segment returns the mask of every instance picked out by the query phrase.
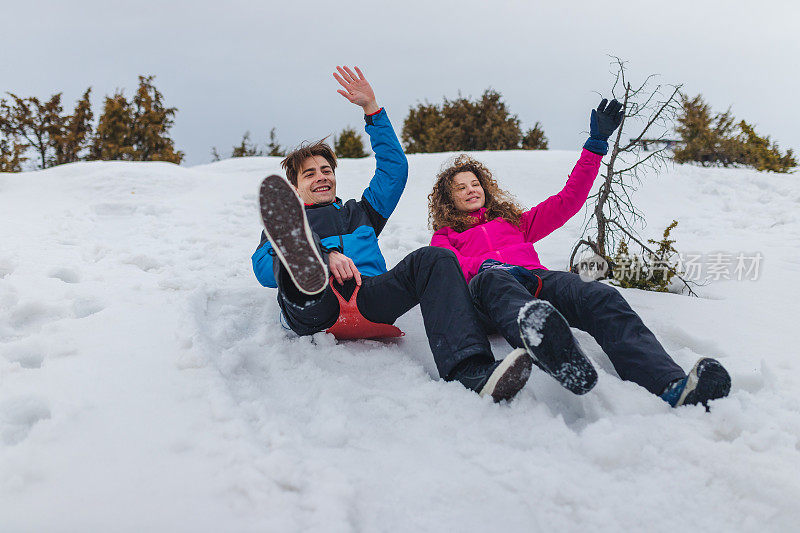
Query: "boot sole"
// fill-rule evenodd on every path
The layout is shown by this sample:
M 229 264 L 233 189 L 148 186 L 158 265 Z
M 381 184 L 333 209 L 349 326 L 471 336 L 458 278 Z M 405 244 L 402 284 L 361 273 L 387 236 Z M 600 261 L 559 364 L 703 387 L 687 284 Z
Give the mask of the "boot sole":
M 283 178 L 277 175 L 270 175 L 262 181 L 259 191 L 260 214 L 266 235 L 281 262 L 285 267 L 295 286 L 303 293 L 310 295 L 318 294 L 326 288 L 328 279 L 328 270 L 315 245 L 302 202 L 292 186 Z
M 698 361 L 689 373 L 686 385 L 676 405 L 694 405 L 701 403 L 709 411 L 708 401 L 724 397 L 729 394 L 731 386 L 731 379 L 729 374 L 717 360 L 710 358 L 703 358 Z
M 526 349 L 532 356 L 534 364 L 558 381 L 563 387 L 577 395 L 583 395 L 594 387 L 598 378 L 597 372 L 574 338 L 567 321 L 549 302 L 542 300 L 533 300 L 521 308 L 519 316 L 520 334 Z
M 494 371 L 491 375 L 486 383 L 479 393 L 480 396 L 490 395 L 495 402 L 511 399 L 523 388 L 531 374 L 532 366 L 533 361 L 525 349 L 516 349 L 508 355 Z

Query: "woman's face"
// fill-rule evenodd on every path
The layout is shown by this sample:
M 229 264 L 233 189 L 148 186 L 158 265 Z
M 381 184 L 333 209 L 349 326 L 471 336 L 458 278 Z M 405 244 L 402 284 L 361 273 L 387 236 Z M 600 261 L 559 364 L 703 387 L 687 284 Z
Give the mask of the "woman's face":
M 476 175 L 472 171 L 458 172 L 453 178 L 452 187 L 452 196 L 456 209 L 461 212 L 473 212 L 484 206 L 485 202 L 485 196 L 484 191 Z

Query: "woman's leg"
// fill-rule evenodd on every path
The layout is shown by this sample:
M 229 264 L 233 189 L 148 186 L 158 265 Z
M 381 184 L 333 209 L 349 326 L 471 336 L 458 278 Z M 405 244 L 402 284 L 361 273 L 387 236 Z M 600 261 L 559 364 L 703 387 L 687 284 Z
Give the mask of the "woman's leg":
M 584 282 L 578 274 L 556 271 L 536 270 L 532 271 L 543 279 L 543 283 L 539 298 L 546 300 L 562 313 L 571 325 L 592 335 L 607 355 L 622 379 L 635 382 L 655 394 L 661 394 L 671 381 L 685 377 L 684 371 L 673 361 L 653 334 L 644 324 L 641 319 L 614 287 L 598 282 Z
M 488 333 L 498 331 L 508 342 L 514 348 L 524 347 L 520 334 L 518 320 L 519 311 L 522 306 L 534 299 L 533 295 L 507 270 L 491 268 L 480 272 L 470 281 L 469 287 L 473 302 Z
M 535 364 L 555 379 L 563 386 L 575 394 L 584 394 L 593 388 L 597 380 L 596 370 L 580 348 L 567 322 L 550 303 L 533 297 L 531 286 L 522 283 L 506 269 L 491 268 L 479 273 L 469 284 L 475 305 L 490 328 L 498 330 L 514 348 L 524 347 L 531 355 Z

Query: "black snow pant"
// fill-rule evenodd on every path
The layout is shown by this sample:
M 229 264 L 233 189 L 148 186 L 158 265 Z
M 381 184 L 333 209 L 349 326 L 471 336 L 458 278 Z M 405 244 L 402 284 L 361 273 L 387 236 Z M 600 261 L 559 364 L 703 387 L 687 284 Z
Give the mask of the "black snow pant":
M 685 377 L 685 373 L 672 359 L 638 315 L 615 288 L 597 281 L 585 282 L 575 273 L 536 269 L 529 271 L 541 278 L 542 282 L 538 298 L 549 302 L 563 315 L 571 326 L 587 332 L 595 339 L 609 358 L 619 376 L 624 380 L 633 381 L 655 394 L 660 394 L 671 381 Z M 488 333 L 497 331 L 514 347 L 522 347 L 517 321 L 519 308 L 534 298 L 531 286 L 526 287 L 507 271 L 499 269 L 488 269 L 478 274 L 468 285 Z
M 451 251 L 436 247 L 424 247 L 409 254 L 388 272 L 375 276 L 364 276 L 357 297 L 357 307 L 364 317 L 373 322 L 390 324 L 419 303 L 425 328 L 439 375 L 445 379 L 459 362 L 476 355 L 484 355 L 489 360 L 493 360 L 491 348 L 455 255 Z M 275 260 L 276 278 L 279 290 L 278 303 L 290 328 L 300 335 L 308 335 L 328 329 L 336 322 L 339 314 L 339 303 L 330 286 L 318 295 L 309 297 L 296 289 L 280 261 Z M 335 285 L 345 300 L 350 298 L 355 288 L 355 281 L 349 280 L 343 286 Z

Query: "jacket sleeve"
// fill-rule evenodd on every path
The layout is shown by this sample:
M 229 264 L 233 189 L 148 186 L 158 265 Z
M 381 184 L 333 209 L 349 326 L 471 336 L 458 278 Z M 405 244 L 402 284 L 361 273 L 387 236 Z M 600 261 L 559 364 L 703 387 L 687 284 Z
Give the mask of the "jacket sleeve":
M 430 245 L 445 248 L 454 252 L 461 268 L 467 281 L 471 280 L 478 272 L 480 266 L 486 259 L 500 257 L 496 252 L 489 252 L 486 257 L 480 256 L 467 256 L 458 251 L 451 243 L 447 234 L 449 228 L 443 228 L 434 233 Z
M 377 235 L 382 230 L 398 203 L 407 181 L 408 175 L 408 162 L 390 121 L 385 110 L 381 110 L 373 115 L 365 115 L 366 129 L 376 160 L 376 171 L 368 186 L 363 193 L 362 204 L 367 212 Z
M 273 288 L 277 288 L 277 283 L 275 279 L 273 262 L 274 258 L 271 244 L 262 233 L 262 243 L 252 256 L 252 264 L 255 275 L 257 279 L 262 286 Z
M 548 198 L 527 212 L 523 213 L 520 224 L 525 236 L 525 240 L 532 243 L 542 239 L 560 227 L 579 211 L 586 201 L 594 181 L 599 172 L 602 155 L 583 149 L 580 157 L 562 190 L 558 193 Z

